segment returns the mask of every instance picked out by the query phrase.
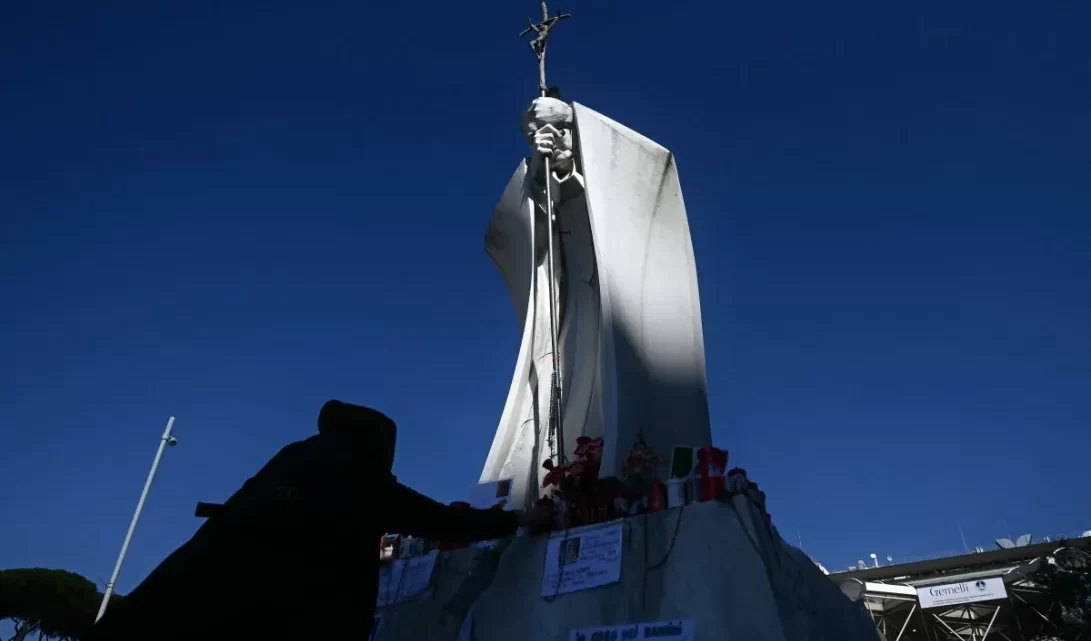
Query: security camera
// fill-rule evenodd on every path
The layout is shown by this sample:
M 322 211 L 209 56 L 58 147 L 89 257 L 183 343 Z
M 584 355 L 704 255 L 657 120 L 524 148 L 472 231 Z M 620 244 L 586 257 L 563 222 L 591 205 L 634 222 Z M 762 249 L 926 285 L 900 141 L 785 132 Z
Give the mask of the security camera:
M 177 445 L 177 440 L 173 437 L 168 437 L 167 442 L 169 446 L 173 447 Z

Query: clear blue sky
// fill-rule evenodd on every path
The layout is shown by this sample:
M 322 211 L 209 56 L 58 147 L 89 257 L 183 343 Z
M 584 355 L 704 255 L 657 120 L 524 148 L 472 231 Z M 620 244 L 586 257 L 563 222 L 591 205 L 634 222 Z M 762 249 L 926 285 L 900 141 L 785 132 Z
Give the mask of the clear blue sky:
M 482 240 L 494 204 L 525 147 L 517 120 L 536 90 L 533 55 L 517 37 L 535 1 L 477 3 L 221 2 L 5 3 L 0 26 L 0 462 L 6 485 L 0 493 L 0 567 L 36 565 L 71 569 L 103 582 L 108 576 L 165 421 L 173 413 L 180 443 L 164 460 L 119 587 L 126 591 L 196 528 L 195 502 L 223 499 L 283 444 L 313 434 L 317 408 L 330 397 L 379 406 L 401 424 L 395 473 L 443 501 L 462 498 L 483 465 L 516 359 L 519 328 Z M 698 262 L 715 439 L 767 489 L 775 524 L 828 566 L 842 567 L 871 552 L 901 557 L 959 550 L 959 523 L 971 545 L 1002 534 L 1071 532 L 1091 528 L 1091 117 L 1091 10 L 1086 3 L 569 2 L 574 19 L 558 28 L 550 53 L 550 78 L 576 99 L 656 139 L 677 153 Z

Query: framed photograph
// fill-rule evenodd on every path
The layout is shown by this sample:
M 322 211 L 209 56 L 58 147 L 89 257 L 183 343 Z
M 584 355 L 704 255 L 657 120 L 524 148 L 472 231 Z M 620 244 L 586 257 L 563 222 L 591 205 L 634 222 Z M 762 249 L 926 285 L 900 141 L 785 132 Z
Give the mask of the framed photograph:
M 562 555 L 561 565 L 569 565 L 578 562 L 580 558 L 581 538 L 578 537 L 565 540 L 561 551 Z

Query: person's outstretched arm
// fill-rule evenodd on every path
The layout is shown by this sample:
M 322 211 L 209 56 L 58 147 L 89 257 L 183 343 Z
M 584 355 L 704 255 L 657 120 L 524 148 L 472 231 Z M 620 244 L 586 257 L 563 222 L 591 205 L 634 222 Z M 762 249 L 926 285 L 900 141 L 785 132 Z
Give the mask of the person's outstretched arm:
M 438 541 L 457 543 L 469 543 L 507 537 L 515 534 L 522 521 L 519 513 L 502 511 L 459 508 L 443 505 L 393 480 L 389 492 L 385 527 L 387 531 Z

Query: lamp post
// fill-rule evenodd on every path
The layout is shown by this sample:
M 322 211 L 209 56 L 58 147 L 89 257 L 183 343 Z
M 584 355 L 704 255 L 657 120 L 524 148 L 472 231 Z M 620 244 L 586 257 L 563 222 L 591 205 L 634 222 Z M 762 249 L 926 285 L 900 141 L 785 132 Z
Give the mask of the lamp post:
M 171 416 L 162 435 L 157 451 L 126 535 L 118 558 L 95 619 L 96 623 L 102 618 L 106 610 L 118 578 L 129 546 L 158 467 L 166 446 L 176 446 L 177 440 L 170 435 L 176 417 Z

